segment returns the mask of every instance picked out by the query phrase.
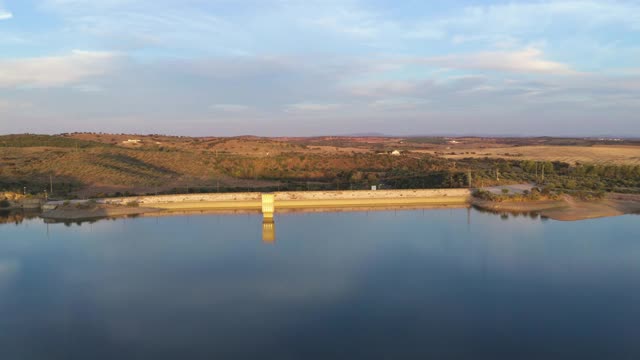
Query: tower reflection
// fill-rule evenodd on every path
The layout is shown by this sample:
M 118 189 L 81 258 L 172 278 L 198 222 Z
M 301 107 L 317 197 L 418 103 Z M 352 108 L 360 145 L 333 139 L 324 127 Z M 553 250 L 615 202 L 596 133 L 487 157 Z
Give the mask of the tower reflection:
M 268 244 L 274 244 L 276 240 L 275 235 L 275 223 L 273 218 L 269 218 L 265 217 L 264 219 L 263 217 L 263 222 L 262 235 L 263 243 Z

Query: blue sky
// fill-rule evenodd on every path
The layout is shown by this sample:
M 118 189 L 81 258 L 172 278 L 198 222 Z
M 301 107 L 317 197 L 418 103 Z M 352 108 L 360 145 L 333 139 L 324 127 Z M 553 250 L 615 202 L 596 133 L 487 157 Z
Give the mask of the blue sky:
M 432 134 L 603 135 L 640 137 L 640 3 L 635 1 L 587 0 L 528 1 L 244 0 L 0 0 L 0 133 L 86 131 L 160 133 L 187 135 L 312 135 L 375 132 L 401 135 Z

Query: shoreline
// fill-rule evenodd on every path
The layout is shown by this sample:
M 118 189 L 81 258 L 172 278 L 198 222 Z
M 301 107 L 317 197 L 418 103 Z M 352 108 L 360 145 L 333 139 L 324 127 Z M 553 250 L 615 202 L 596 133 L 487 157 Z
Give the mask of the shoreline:
M 569 196 L 564 196 L 560 199 L 556 200 L 524 201 L 507 201 L 499 202 L 474 199 L 471 201 L 471 205 L 485 211 L 499 213 L 503 212 L 518 213 L 537 213 L 544 217 L 559 221 L 576 221 L 618 216 L 630 214 L 640 214 L 640 195 L 608 194 L 604 199 L 596 200 L 581 200 L 575 199 Z
M 159 212 L 162 210 L 149 208 L 135 208 L 100 206 L 88 209 L 66 208 L 59 208 L 43 212 L 40 217 L 46 220 L 58 222 L 66 222 L 95 220 L 109 218 L 136 216 Z
M 56 221 L 71 221 L 109 217 L 183 212 L 214 211 L 253 211 L 260 212 L 262 208 L 262 193 L 224 193 L 220 194 L 198 194 L 145 196 L 103 199 L 96 199 L 91 208 L 85 208 L 89 201 L 49 202 L 44 207 L 43 218 Z M 328 191 L 302 192 L 274 192 L 276 213 L 291 210 L 327 211 L 333 209 L 396 208 L 407 207 L 422 208 L 448 206 L 469 206 L 472 191 L 468 189 L 430 189 L 426 190 Z
M 315 207 L 293 208 L 282 208 L 275 213 L 278 215 L 306 214 L 313 213 L 332 213 L 365 212 L 388 211 L 406 211 L 425 210 L 448 209 L 467 209 L 472 207 L 468 204 L 433 205 L 425 204 L 423 205 L 387 206 L 366 206 L 344 207 Z M 159 211 L 142 214 L 139 216 L 148 217 L 168 217 L 180 215 L 198 216 L 215 215 L 263 215 L 259 209 L 211 209 L 181 210 L 175 210 Z
M 542 216 L 561 221 L 574 221 L 636 213 L 640 213 L 640 195 L 608 194 L 604 200 L 582 201 L 566 196 L 557 200 L 523 201 L 489 201 L 473 198 L 469 189 L 431 189 L 425 190 L 331 191 L 301 192 L 274 192 L 276 213 L 301 211 L 312 212 L 400 209 L 406 208 L 417 209 L 425 209 L 445 207 L 474 207 L 491 212 L 538 213 Z M 127 216 L 168 216 L 178 213 L 233 213 L 244 212 L 249 213 L 262 212 L 261 193 L 223 193 L 221 194 L 196 194 L 130 197 L 94 200 L 91 206 L 87 207 L 88 201 L 74 201 L 70 203 L 54 202 L 47 203 L 41 217 L 48 220 L 59 221 L 74 221 Z

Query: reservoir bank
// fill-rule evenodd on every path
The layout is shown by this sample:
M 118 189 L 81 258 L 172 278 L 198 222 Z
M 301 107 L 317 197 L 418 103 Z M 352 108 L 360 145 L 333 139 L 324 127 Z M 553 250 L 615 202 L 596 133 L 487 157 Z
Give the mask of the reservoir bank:
M 215 211 L 236 210 L 259 211 L 263 210 L 263 193 L 252 192 L 248 193 L 220 193 L 144 196 L 100 199 L 91 200 L 91 207 L 88 200 L 52 201 L 43 206 L 43 217 L 54 220 L 71 220 L 91 218 L 191 211 Z M 280 210 L 313 209 L 375 208 L 437 206 L 468 206 L 471 199 L 471 189 L 420 189 L 416 190 L 313 191 L 307 192 L 272 192 L 273 203 L 276 213 Z
M 512 201 L 490 202 L 473 198 L 471 189 L 414 189 L 410 190 L 365 190 L 290 192 L 278 192 L 267 194 L 257 192 L 243 193 L 217 193 L 147 196 L 139 196 L 88 200 L 54 201 L 46 203 L 43 207 L 42 217 L 54 221 L 70 221 L 97 218 L 142 215 L 157 216 L 161 214 L 168 214 L 195 211 L 205 212 L 230 211 L 241 211 L 262 212 L 267 216 L 271 216 L 275 213 L 289 211 L 323 211 L 346 210 L 385 209 L 394 208 L 467 207 L 472 206 L 495 212 L 536 212 L 543 216 L 562 221 L 571 221 L 614 216 L 640 212 L 640 196 L 634 195 L 608 194 L 605 199 L 584 201 L 565 196 L 555 200 L 531 201 Z M 269 199 L 266 204 L 264 198 Z

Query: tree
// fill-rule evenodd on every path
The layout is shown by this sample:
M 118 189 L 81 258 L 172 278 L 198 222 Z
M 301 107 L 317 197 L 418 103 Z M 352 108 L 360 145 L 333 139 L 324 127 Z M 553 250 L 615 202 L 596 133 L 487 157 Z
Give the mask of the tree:
M 374 185 L 378 183 L 378 178 L 376 174 L 371 173 L 369 174 L 368 174 L 367 178 L 369 185 Z

